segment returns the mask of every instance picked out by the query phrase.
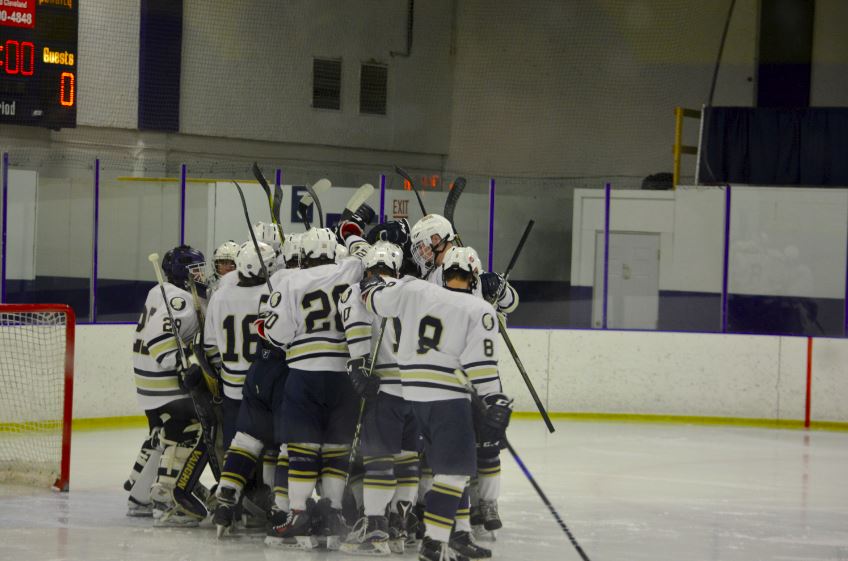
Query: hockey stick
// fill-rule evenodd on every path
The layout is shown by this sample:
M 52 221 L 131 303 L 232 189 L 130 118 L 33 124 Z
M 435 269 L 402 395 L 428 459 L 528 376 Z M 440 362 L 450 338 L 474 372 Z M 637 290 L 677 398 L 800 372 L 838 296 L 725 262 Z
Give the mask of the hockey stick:
M 329 190 L 332 186 L 331 182 L 327 179 L 319 179 L 310 187 L 306 186 L 307 194 L 301 196 L 300 200 L 298 203 L 298 212 L 307 232 L 311 227 L 311 225 L 307 218 L 307 212 L 316 199 L 315 197 Z M 323 216 L 318 218 L 320 218 L 323 227 Z
M 274 185 L 273 195 L 270 187 L 256 161 L 252 167 L 252 171 L 255 177 L 260 184 L 264 191 L 268 200 L 271 217 L 272 221 L 277 228 L 281 241 L 281 245 L 285 243 L 285 239 L 280 219 L 280 212 L 282 200 L 282 190 L 281 186 Z
M 318 212 L 319 218 L 320 227 L 324 229 L 324 219 L 322 207 L 320 201 L 317 194 L 312 186 L 307 185 L 306 188 Z
M 409 182 L 412 189 L 418 201 L 422 213 L 425 217 L 428 214 L 424 206 L 422 199 L 418 190 L 414 182 L 407 172 L 403 169 L 396 165 L 394 167 L 396 173 L 404 179 Z
M 556 432 L 549 416 L 539 397 L 515 348 L 508 334 L 506 325 L 501 314 L 497 314 L 500 331 L 502 337 L 535 403 L 550 433 Z M 530 220 L 512 256 L 504 277 L 505 282 L 513 269 L 529 235 L 535 223 L 533 220 Z
M 220 480 L 221 472 L 215 453 L 215 445 L 213 434 L 215 425 L 214 420 L 209 418 L 208 412 L 201 404 L 195 391 L 188 391 L 201 425 L 202 438 L 207 448 L 207 456 L 210 467 L 216 480 Z M 172 334 L 177 344 L 179 363 L 183 372 L 187 369 L 189 362 L 185 354 L 182 341 L 178 333 L 178 328 L 173 316 L 164 287 L 165 282 L 159 261 L 159 256 L 156 252 L 147 256 L 153 266 L 172 328 Z
M 504 434 L 503 440 L 514 459 L 556 521 L 578 553 L 580 557 L 583 561 L 590 561 L 588 557 L 571 532 L 558 512 L 539 485 Z M 485 416 L 487 408 L 485 404 L 464 371 L 457 369 L 454 372 L 471 396 L 471 400 L 473 405 L 477 410 L 479 414 Z
M 219 378 L 215 375 L 216 371 L 208 361 L 203 347 L 205 338 L 205 320 L 195 281 L 190 275 L 188 281 L 193 300 L 194 308 L 199 320 L 199 341 L 192 346 L 193 353 L 203 373 L 207 387 L 210 391 L 213 403 L 220 404 L 223 400 L 221 395 Z
M 345 480 L 345 486 L 347 486 L 358 446 L 360 440 L 363 416 L 366 402 L 365 398 L 361 396 L 359 411 L 355 429 L 354 437 L 351 444 L 348 467 Z M 377 358 L 386 328 L 387 322 L 387 318 L 382 318 L 376 346 L 373 350 L 368 372 L 369 377 L 373 375 L 374 370 Z
M 350 218 L 371 196 L 375 190 L 373 185 L 367 183 L 360 186 L 354 193 L 348 201 L 341 215 L 340 222 Z
M 454 216 L 458 200 L 462 194 L 466 185 L 466 179 L 463 177 L 457 177 L 447 197 L 444 209 L 444 217 L 446 217 L 456 232 L 456 228 L 454 222 Z
M 243 210 L 252 242 L 262 268 L 262 273 L 265 279 L 266 284 L 270 294 L 274 292 L 271 285 L 269 272 L 263 259 L 262 258 L 257 239 L 252 227 L 246 202 L 242 189 L 236 181 L 233 182 L 237 189 L 240 197 Z

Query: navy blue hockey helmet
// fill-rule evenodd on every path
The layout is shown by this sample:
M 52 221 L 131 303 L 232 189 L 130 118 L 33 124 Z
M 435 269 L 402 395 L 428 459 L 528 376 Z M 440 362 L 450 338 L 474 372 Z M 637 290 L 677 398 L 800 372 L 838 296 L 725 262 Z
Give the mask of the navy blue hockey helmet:
M 197 271 L 202 271 L 205 264 L 205 258 L 202 252 L 187 245 L 181 245 L 167 252 L 163 257 L 162 266 L 163 271 L 168 281 L 173 284 L 184 289 L 187 288 L 187 282 L 191 273 Z M 194 278 L 199 284 L 203 284 L 203 281 L 196 272 Z

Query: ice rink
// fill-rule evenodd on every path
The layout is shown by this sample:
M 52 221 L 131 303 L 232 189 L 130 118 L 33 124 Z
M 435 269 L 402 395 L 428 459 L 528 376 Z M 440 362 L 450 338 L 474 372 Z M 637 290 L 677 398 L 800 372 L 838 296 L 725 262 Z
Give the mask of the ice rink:
M 557 433 L 549 436 L 540 421 L 516 420 L 509 429 L 511 441 L 592 561 L 658 560 L 848 560 L 848 433 L 660 424 L 556 421 Z M 76 432 L 73 437 L 71 492 L 66 494 L 0 485 L 0 559 L 4 561 L 59 560 L 90 561 L 121 560 L 180 561 L 197 560 L 350 559 L 343 554 L 265 549 L 261 534 L 241 535 L 217 542 L 211 529 L 153 529 L 150 520 L 125 517 L 126 494 L 121 488 L 143 436 L 142 429 Z M 491 545 L 495 559 L 531 561 L 580 559 L 511 457 L 503 451 L 504 490 L 499 508 L 505 525 Z

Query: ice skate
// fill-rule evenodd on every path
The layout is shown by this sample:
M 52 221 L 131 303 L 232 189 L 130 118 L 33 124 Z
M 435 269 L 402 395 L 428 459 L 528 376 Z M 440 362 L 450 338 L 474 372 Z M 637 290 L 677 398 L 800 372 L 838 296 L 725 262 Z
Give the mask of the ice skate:
M 142 503 L 130 496 L 128 499 L 128 507 L 126 515 L 130 517 L 153 517 L 153 503 Z
M 273 521 L 264 541 L 266 545 L 274 547 L 298 547 L 302 549 L 310 550 L 316 548 L 318 545 L 317 539 L 311 535 L 311 523 L 310 514 L 305 510 L 293 510 L 287 514 L 285 521 L 274 525 Z
M 474 542 L 470 532 L 466 531 L 453 532 L 449 541 L 450 548 L 469 559 L 488 559 L 492 557 L 492 553 L 489 549 L 482 547 Z
M 390 554 L 388 524 L 386 517 L 382 516 L 367 516 L 359 519 L 345 541 L 339 548 L 343 552 L 357 555 L 384 556 Z
M 455 551 L 445 542 L 435 540 L 426 535 L 422 540 L 418 555 L 419 561 L 469 561 L 469 559 Z
M 237 502 L 235 489 L 227 487 L 223 487 L 218 494 L 218 505 L 214 512 L 213 519 L 216 529 L 218 539 L 230 533 L 235 517 L 235 511 Z
M 347 534 L 347 527 L 345 523 L 340 509 L 332 508 L 330 499 L 322 498 L 317 503 L 315 508 L 316 512 L 316 516 L 320 517 L 321 523 L 319 530 L 319 535 L 326 539 L 326 548 L 329 550 L 338 550 Z

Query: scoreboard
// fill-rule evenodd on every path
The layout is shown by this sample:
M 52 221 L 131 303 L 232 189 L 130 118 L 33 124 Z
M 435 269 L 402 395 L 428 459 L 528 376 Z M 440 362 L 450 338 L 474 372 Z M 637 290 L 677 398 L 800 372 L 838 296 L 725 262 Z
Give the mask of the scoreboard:
M 0 124 L 12 124 L 38 126 L 54 129 L 76 126 L 78 58 L 78 0 L 0 0 Z

